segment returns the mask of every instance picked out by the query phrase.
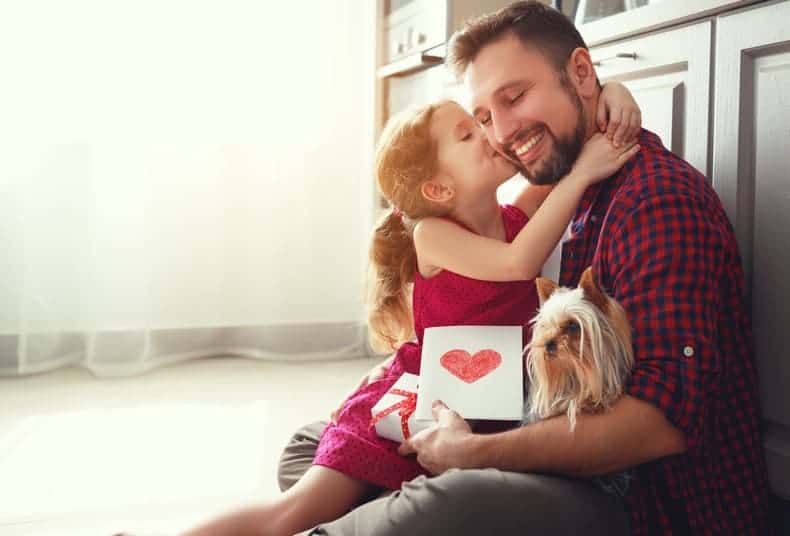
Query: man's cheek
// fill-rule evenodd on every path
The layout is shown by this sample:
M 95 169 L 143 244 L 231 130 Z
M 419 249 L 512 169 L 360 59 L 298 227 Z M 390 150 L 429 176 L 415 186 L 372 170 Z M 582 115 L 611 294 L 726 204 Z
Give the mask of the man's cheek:
M 512 164 L 520 169 L 524 166 L 521 163 L 514 155 L 504 154 L 503 156 Z
M 510 154 L 499 144 L 488 135 L 486 137 L 490 145 L 495 148 L 497 154 L 510 162 L 515 165 L 519 165 L 519 161 L 515 156 Z

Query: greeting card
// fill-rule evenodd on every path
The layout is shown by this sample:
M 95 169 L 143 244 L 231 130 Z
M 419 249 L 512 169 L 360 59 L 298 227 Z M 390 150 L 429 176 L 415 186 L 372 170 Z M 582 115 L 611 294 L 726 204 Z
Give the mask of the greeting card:
M 418 420 L 432 418 L 431 406 L 433 401 L 439 399 L 466 419 L 501 420 L 520 420 L 522 415 L 523 395 L 522 326 L 449 326 L 428 328 L 424 331 L 422 351 L 419 392 L 415 413 Z

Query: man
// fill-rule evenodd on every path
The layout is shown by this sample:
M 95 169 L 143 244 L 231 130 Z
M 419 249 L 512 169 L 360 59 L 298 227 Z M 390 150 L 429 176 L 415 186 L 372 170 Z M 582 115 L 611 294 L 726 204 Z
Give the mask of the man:
M 562 246 L 560 283 L 575 287 L 585 267 L 592 265 L 602 285 L 626 308 L 634 331 L 635 367 L 625 394 L 608 413 L 582 415 L 571 434 L 565 415 L 498 434 L 475 435 L 461 418 L 439 403 L 433 405 L 438 425 L 415 436 L 401 448 L 402 454 L 416 453 L 420 463 L 438 477 L 414 479 L 396 494 L 367 503 L 339 520 L 314 529 L 315 534 L 738 534 L 766 534 L 767 481 L 760 441 L 757 385 L 748 312 L 743 299 L 743 275 L 734 234 L 717 197 L 706 178 L 662 146 L 656 135 L 642 130 L 640 153 L 617 174 L 587 190 Z M 454 35 L 449 58 L 471 92 L 473 112 L 494 148 L 519 165 L 523 174 L 536 184 L 554 183 L 570 169 L 584 142 L 597 130 L 595 114 L 601 90 L 586 45 L 572 24 L 558 12 L 532 1 L 517 3 L 477 21 Z M 280 468 L 283 481 L 293 480 L 312 455 L 319 428 L 305 428 L 287 448 Z M 633 477 L 624 500 L 592 485 L 587 477 L 617 472 L 633 467 Z

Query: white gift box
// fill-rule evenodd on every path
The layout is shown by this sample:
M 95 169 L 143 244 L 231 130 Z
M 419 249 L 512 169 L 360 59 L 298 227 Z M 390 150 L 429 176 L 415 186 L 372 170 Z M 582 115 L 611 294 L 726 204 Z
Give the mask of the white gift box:
M 417 420 L 432 418 L 431 405 L 434 400 L 440 400 L 465 419 L 521 421 L 523 401 L 523 335 L 521 326 L 449 326 L 428 328 L 424 331 L 421 360 L 419 395 L 416 412 Z
M 433 419 L 420 421 L 415 418 L 414 412 L 416 405 L 419 376 L 405 372 L 374 406 L 371 411 L 371 422 L 374 422 L 376 431 L 379 436 L 401 443 L 405 440 L 403 430 L 403 417 L 407 419 L 406 426 L 411 436 L 433 424 Z

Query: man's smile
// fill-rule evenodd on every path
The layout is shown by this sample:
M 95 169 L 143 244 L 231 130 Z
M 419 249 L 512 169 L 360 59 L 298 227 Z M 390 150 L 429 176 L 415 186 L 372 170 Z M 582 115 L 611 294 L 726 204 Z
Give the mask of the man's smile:
M 541 143 L 545 137 L 546 131 L 542 128 L 532 132 L 523 142 L 519 142 L 512 147 L 512 151 L 521 163 L 525 165 L 533 160 L 539 152 Z

